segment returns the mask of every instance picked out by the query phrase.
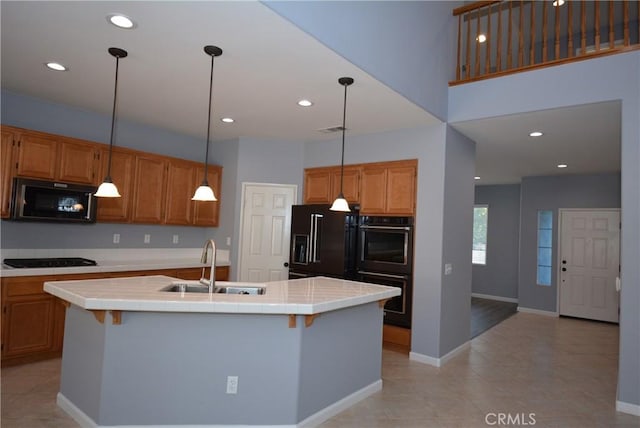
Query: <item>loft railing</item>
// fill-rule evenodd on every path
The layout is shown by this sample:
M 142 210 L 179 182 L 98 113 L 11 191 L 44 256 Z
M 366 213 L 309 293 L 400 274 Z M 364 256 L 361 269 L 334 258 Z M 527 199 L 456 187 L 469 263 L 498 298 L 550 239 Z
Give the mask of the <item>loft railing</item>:
M 458 17 L 457 55 L 456 79 L 449 84 L 452 85 L 579 60 L 636 49 L 640 49 L 640 2 L 635 0 L 613 1 L 557 0 L 509 1 L 480 1 L 454 9 L 453 15 Z

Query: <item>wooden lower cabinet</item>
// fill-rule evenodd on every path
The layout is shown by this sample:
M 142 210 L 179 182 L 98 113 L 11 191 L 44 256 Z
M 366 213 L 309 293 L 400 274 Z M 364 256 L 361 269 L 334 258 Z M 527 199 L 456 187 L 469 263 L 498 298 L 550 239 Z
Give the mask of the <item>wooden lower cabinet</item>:
M 65 307 L 62 300 L 43 291 L 44 281 L 62 281 L 116 277 L 163 275 L 185 279 L 200 279 L 201 268 L 185 268 L 183 269 L 171 269 L 84 274 L 17 277 L 1 278 L 2 313 L 1 332 L 1 366 L 6 366 L 22 364 L 61 356 L 63 344 L 65 315 Z M 218 266 L 216 270 L 216 280 L 229 280 L 229 266 Z
M 393 325 L 383 324 L 383 348 L 405 353 L 409 354 L 411 347 L 411 330 Z

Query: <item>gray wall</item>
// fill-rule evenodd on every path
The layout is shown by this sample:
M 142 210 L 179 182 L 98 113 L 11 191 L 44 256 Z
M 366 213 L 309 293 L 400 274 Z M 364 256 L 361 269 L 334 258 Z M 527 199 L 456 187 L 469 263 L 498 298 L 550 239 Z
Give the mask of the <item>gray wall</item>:
M 557 272 L 556 259 L 558 252 L 558 209 L 563 208 L 620 208 L 620 177 L 617 173 L 608 175 L 533 177 L 523 178 L 521 186 L 520 239 L 519 257 L 520 262 L 518 294 L 519 298 L 519 306 L 529 308 L 557 312 L 557 278 L 553 274 L 551 286 L 536 285 L 537 235 L 537 210 L 553 210 L 554 228 L 552 247 L 552 272 Z
M 520 183 L 510 185 L 484 185 L 475 187 L 475 204 L 488 205 L 487 256 L 486 265 L 472 265 L 472 292 L 492 296 L 514 299 L 518 299 L 518 259 L 520 208 Z
M 618 400 L 640 407 L 640 335 L 640 262 L 640 168 L 640 120 L 640 51 L 626 53 L 583 61 L 456 86 L 449 88 L 449 121 L 453 122 L 575 105 L 614 100 L 622 100 L 621 141 L 621 201 L 623 233 L 621 239 L 621 276 L 622 282 L 620 324 L 620 344 Z M 602 84 L 604 78 L 607 85 Z
M 448 81 L 454 76 L 455 64 L 457 19 L 450 13 L 456 6 L 463 5 L 461 1 L 265 1 L 263 3 L 366 72 L 442 120 L 447 117 L 447 93 Z
M 446 136 L 444 205 L 443 209 L 444 217 L 442 232 L 443 236 L 443 263 L 452 265 L 452 273 L 446 276 L 442 267 L 441 315 L 440 336 L 440 357 L 469 341 L 471 278 L 471 258 L 473 219 L 473 202 L 475 162 L 475 143 L 448 125 Z

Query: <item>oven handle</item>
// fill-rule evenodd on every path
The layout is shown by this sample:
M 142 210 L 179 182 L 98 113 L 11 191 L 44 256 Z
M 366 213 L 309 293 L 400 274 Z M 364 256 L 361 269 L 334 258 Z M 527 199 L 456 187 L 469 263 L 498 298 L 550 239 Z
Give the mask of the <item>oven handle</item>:
M 404 226 L 404 227 L 383 226 L 377 226 L 363 225 L 359 227 L 362 229 L 387 230 L 398 230 L 411 231 L 411 227 Z
M 358 273 L 360 274 L 373 276 L 388 277 L 386 278 L 401 279 L 406 280 L 408 277 L 408 275 L 398 275 L 382 273 L 373 272 L 365 271 L 360 271 L 359 269 Z

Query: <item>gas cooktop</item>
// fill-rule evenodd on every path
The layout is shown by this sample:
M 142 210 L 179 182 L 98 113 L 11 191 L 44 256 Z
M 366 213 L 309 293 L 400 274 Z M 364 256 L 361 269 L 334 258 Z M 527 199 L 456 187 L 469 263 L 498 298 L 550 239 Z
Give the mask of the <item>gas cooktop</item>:
M 91 266 L 97 265 L 97 263 L 93 260 L 82 258 L 66 257 L 68 258 L 33 258 L 11 259 L 4 259 L 3 263 L 8 266 L 15 268 L 33 268 L 56 267 L 68 267 Z

